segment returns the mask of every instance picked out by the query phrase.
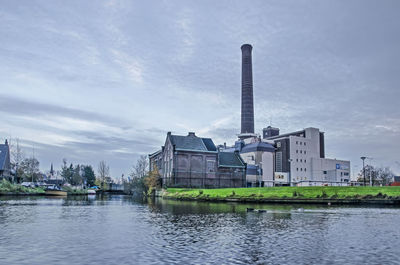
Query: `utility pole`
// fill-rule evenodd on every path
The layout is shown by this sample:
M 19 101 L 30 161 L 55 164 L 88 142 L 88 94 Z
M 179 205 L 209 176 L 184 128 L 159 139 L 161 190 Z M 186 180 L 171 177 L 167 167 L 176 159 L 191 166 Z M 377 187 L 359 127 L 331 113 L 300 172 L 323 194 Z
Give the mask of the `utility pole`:
M 365 170 L 365 166 L 364 162 L 367 157 L 363 157 L 365 156 L 361 157 L 361 159 L 363 162 L 363 178 L 364 186 L 366 186 Z

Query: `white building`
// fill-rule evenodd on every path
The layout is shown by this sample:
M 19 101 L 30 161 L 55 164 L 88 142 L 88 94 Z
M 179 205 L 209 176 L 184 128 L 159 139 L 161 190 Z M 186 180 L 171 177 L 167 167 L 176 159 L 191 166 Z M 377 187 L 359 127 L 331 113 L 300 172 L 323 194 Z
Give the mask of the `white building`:
M 281 184 L 286 184 L 302 186 L 329 185 L 348 185 L 350 178 L 350 161 L 331 159 L 325 158 L 324 133 L 315 128 L 307 128 L 303 130 L 281 135 L 279 135 L 279 129 L 270 127 L 263 129 L 263 141 L 269 142 L 273 141 L 276 147 L 275 156 L 275 177 L 279 176 L 286 181 L 280 181 Z

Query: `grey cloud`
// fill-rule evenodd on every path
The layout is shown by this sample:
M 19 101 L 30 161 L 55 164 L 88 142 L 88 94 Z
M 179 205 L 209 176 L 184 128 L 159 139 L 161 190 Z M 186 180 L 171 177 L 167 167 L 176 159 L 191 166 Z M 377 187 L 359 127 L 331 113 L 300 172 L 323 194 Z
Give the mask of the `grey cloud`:
M 90 121 L 98 121 L 103 123 L 116 124 L 118 120 L 112 117 L 111 117 L 93 112 L 74 108 L 70 108 L 51 104 L 47 103 L 35 102 L 0 94 L 0 111 L 8 115 L 33 116 L 60 116 L 64 117 L 77 118 Z

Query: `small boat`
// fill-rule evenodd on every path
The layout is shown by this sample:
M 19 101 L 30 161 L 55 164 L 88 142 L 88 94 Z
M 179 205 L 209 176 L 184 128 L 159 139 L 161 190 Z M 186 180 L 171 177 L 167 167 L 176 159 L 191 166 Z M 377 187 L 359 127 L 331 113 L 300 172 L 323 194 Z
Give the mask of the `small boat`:
M 67 196 L 67 191 L 62 190 L 60 187 L 56 186 L 48 186 L 46 190 L 45 191 L 45 195 L 54 196 Z
M 96 195 L 96 191 L 94 190 L 89 189 L 88 192 L 87 190 L 88 195 Z

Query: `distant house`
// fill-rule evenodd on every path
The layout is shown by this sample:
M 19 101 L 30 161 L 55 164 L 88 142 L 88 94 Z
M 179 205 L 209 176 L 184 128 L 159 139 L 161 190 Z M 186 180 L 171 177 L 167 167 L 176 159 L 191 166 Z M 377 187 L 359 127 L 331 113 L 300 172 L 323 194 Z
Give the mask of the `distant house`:
M 10 181 L 12 180 L 11 171 L 10 156 L 10 152 L 8 142 L 9 141 L 5 140 L 5 144 L 0 144 L 0 179 L 5 179 Z
M 191 131 L 187 136 L 173 135 L 168 131 L 164 146 L 158 151 L 149 155 L 150 165 L 150 170 L 157 166 L 163 182 L 163 186 L 170 187 L 204 187 L 208 188 L 227 187 L 244 187 L 246 184 L 246 165 L 238 153 L 219 152 L 211 139 L 198 137 Z

